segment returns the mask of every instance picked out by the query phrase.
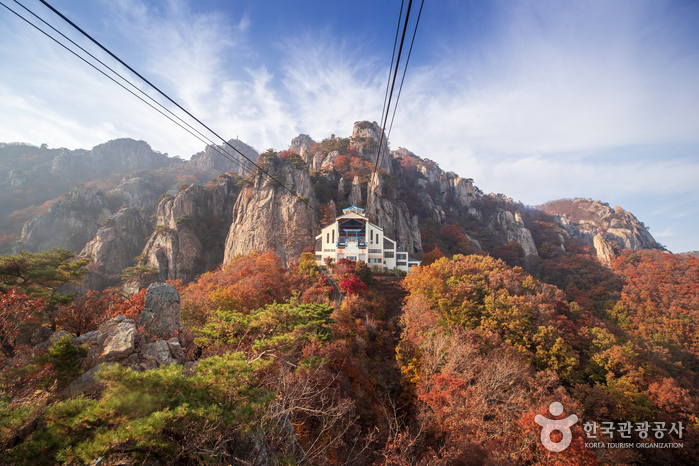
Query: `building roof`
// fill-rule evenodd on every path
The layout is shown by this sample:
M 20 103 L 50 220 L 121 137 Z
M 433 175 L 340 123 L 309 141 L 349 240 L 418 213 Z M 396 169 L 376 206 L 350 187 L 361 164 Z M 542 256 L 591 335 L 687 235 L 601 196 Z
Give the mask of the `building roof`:
M 366 220 L 366 218 L 364 215 L 352 212 L 350 212 L 344 214 L 336 219 L 337 220 L 352 219 L 357 219 Z M 347 209 L 342 210 L 346 212 Z
M 345 213 L 354 212 L 363 214 L 365 210 L 354 205 L 350 206 L 350 207 L 343 209 L 343 213 Z

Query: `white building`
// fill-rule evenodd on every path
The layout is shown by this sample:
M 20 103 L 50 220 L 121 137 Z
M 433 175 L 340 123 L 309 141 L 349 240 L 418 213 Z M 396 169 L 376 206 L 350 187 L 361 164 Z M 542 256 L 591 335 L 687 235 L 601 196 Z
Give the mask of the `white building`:
M 407 272 L 412 267 L 419 265 L 421 261 L 409 257 L 407 251 L 397 247 L 396 242 L 383 234 L 383 229 L 368 221 L 365 215 L 364 210 L 353 205 L 343 210 L 343 215 L 337 218 L 335 222 L 323 228 L 321 233 L 316 238 L 316 262 L 322 266 L 329 257 L 335 262 L 343 258 L 348 258 L 356 261 L 361 260 L 367 263 L 370 268 L 376 266 L 382 269 L 399 269 Z

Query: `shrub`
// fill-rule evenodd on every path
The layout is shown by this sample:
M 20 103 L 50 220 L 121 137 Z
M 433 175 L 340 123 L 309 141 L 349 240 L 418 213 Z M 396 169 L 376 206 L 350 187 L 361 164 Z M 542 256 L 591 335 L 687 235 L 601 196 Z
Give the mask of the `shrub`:
M 197 464 L 208 463 L 220 455 L 242 454 L 236 441 L 252 430 L 271 396 L 256 387 L 255 370 L 266 364 L 260 360 L 248 364 L 242 354 L 236 353 L 202 360 L 199 364 L 195 375 L 187 376 L 183 367 L 175 364 L 139 373 L 117 364 L 102 368 L 97 377 L 107 386 L 98 401 L 81 396 L 57 403 L 47 408 L 40 420 L 40 428 L 24 442 L 7 453 L 6 457 L 15 465 L 88 464 L 101 457 L 108 463 L 111 457 L 130 462 L 168 462 L 176 457 L 184 464 Z

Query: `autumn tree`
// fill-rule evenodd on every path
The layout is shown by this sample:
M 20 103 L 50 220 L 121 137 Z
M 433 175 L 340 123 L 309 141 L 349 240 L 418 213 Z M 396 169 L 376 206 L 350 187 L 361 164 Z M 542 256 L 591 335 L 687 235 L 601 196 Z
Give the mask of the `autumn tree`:
M 55 313 L 55 322 L 57 327 L 79 336 L 84 333 L 97 329 L 99 325 L 114 317 L 121 315 L 133 319 L 138 318 L 143 309 L 146 288 L 130 297 L 121 294 L 112 288 L 102 291 L 89 290 L 85 295 L 79 295 L 68 304 L 59 305 Z
M 39 298 L 23 293 L 18 287 L 14 287 L 6 291 L 0 291 L 0 349 L 3 357 L 0 357 L 0 363 L 7 357 L 12 357 L 16 348 L 18 339 L 22 333 L 27 331 L 32 324 L 39 324 L 40 320 L 39 317 L 46 307 L 47 302 L 46 298 Z
M 439 259 L 445 257 L 439 248 L 435 245 L 433 249 L 425 254 L 421 262 L 421 266 L 426 266 L 430 265 Z
M 222 269 L 204 274 L 197 282 L 192 283 L 181 291 L 183 320 L 193 323 L 202 323 L 217 311 L 224 310 L 247 312 L 275 302 L 284 302 L 292 295 L 289 277 L 276 252 L 255 251 L 247 255 L 236 257 Z

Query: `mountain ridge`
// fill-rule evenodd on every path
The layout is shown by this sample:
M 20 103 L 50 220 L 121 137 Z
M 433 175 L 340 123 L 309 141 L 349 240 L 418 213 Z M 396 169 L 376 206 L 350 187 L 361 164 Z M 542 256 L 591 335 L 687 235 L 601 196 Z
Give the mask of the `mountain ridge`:
M 621 249 L 662 248 L 636 217 L 617 206 L 613 210 L 606 202 L 590 200 L 554 201 L 537 208 L 527 207 L 502 194 L 485 194 L 470 179 L 442 169 L 434 162 L 402 147 L 391 151 L 385 138 L 382 144 L 380 169 L 373 173 L 381 130 L 375 122 L 356 122 L 349 137 L 330 137 L 318 142 L 304 134 L 294 137 L 285 151 L 270 150 L 258 156 L 252 147 L 234 138 L 229 142 L 286 185 L 284 189 L 255 168 L 241 177 L 241 166 L 226 160 L 211 146 L 186 161 L 155 152 L 145 142 L 125 138 L 101 144 L 89 151 L 57 151 L 33 145 L 31 151 L 50 151 L 43 162 L 45 170 L 51 156 L 49 173 L 56 177 L 82 159 L 94 164 L 72 176 L 81 180 L 89 173 L 117 172 L 89 181 L 83 191 L 105 199 L 105 206 L 93 221 L 76 222 L 81 207 L 69 197 L 60 199 L 25 224 L 18 245 L 27 249 L 63 247 L 79 253 L 92 240 L 91 250 L 100 250 L 99 237 L 112 237 L 116 232 L 101 231 L 93 225 L 112 222 L 123 206 L 138 207 L 153 215 L 150 224 L 151 235 L 141 255 L 149 266 L 159 268 L 163 279 L 191 279 L 209 268 L 256 249 L 274 249 L 285 263 L 314 246 L 313 236 L 351 204 L 366 208 L 367 217 L 410 254 L 417 257 L 438 248 L 447 254 L 491 253 L 497 257 L 517 256 L 517 262 L 530 265 L 540 260 L 529 211 L 534 210 L 552 217 L 557 247 L 565 252 L 567 243 L 574 242 L 595 250 L 600 262 L 608 267 Z M 219 237 L 209 245 L 220 252 L 207 252 L 207 246 L 183 224 L 179 227 L 177 219 L 200 211 L 209 213 L 196 218 L 216 223 Z M 175 212 L 178 198 L 200 189 L 212 177 L 211 186 L 227 186 L 221 196 L 196 195 L 187 201 L 187 213 Z M 174 241 L 181 233 L 190 239 L 182 243 L 193 248 L 192 254 L 173 253 Z M 8 175 L 11 186 L 21 175 L 14 168 Z M 102 258 L 106 263 L 123 264 L 126 258 Z M 104 154 L 119 152 L 113 161 Z M 301 200 L 288 194 L 286 189 L 299 194 Z M 34 238 L 55 238 L 41 242 Z M 65 229 L 65 234 L 49 235 Z M 110 269 L 110 276 L 119 273 Z

